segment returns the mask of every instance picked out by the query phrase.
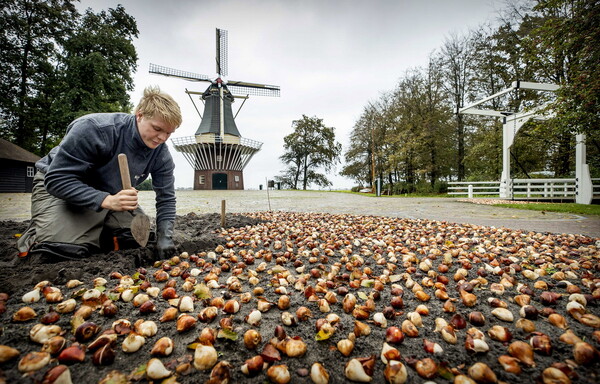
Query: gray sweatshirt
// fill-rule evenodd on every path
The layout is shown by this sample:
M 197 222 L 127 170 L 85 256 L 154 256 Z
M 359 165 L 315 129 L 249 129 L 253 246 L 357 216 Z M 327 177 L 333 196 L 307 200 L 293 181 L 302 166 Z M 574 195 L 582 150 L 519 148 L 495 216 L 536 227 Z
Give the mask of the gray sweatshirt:
M 45 174 L 44 184 L 48 193 L 75 205 L 84 207 L 97 211 L 101 211 L 101 203 L 109 194 L 113 195 L 122 190 L 122 186 L 117 157 L 119 153 L 126 153 L 128 160 L 131 180 L 134 187 L 143 182 L 150 174 L 156 198 L 157 223 L 164 221 L 175 221 L 176 201 L 174 187 L 174 163 L 166 144 L 162 144 L 155 149 L 148 148 L 140 137 L 134 115 L 122 113 L 101 113 L 86 115 L 75 120 L 68 126 L 66 134 L 59 146 L 52 149 L 49 154 L 36 163 L 36 167 Z

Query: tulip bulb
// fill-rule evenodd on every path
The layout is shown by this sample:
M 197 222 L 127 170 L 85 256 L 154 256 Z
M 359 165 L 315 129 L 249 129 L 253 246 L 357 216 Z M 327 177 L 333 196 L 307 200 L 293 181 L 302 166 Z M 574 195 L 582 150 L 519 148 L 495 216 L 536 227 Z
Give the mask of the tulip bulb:
M 229 300 L 224 304 L 223 311 L 226 313 L 230 314 L 234 314 L 238 312 L 240 308 L 240 304 L 237 300 L 231 299 L 233 300 Z M 192 309 L 193 311 L 193 306 Z
M 216 349 L 211 345 L 205 345 L 199 344 L 196 348 L 194 355 L 193 365 L 197 369 L 202 371 L 206 371 L 210 369 L 217 363 L 218 355 Z
M 380 356 L 381 359 L 384 364 L 388 364 L 390 361 L 395 360 L 400 360 L 401 356 L 399 350 L 395 348 L 384 342 Z
M 542 373 L 542 382 L 545 384 L 569 384 L 572 382 L 569 378 L 564 372 L 557 368 L 553 367 L 547 367 Z
M 42 382 L 52 384 L 72 384 L 72 380 L 70 371 L 68 366 L 62 364 L 52 368 L 46 372 L 43 378 Z
M 406 368 L 404 364 L 396 360 L 391 360 L 384 370 L 384 376 L 387 382 L 391 384 L 403 384 L 407 382 L 408 373 Z
M 530 338 L 530 344 L 534 351 L 547 356 L 551 355 L 552 347 L 550 337 L 544 334 L 537 334 Z
M 161 380 L 171 376 L 173 372 L 165 368 L 165 367 L 159 358 L 153 358 L 148 361 L 146 369 L 146 374 L 149 379 L 154 380 Z
M 314 384 L 328 384 L 329 382 L 329 374 L 325 368 L 321 363 L 317 362 L 316 362 L 312 364 L 310 371 L 310 377 Z
M 247 315 L 245 319 L 247 323 L 253 326 L 255 326 L 259 325 L 262 318 L 262 315 L 260 311 L 256 309 L 254 309 Z
M 347 357 L 352 353 L 355 344 L 354 341 L 347 339 L 342 339 L 338 341 L 337 346 L 338 351 Z
M 215 319 L 218 314 L 218 308 L 214 306 L 210 306 L 205 308 L 204 308 L 199 312 L 198 317 L 198 318 L 201 322 L 208 323 Z
M 448 326 L 443 327 L 441 331 L 440 332 L 441 335 L 444 340 L 445 341 L 450 344 L 456 344 L 457 342 L 457 338 L 456 333 L 454 329 L 451 325 L 446 325 Z
M 426 339 L 423 339 L 423 343 L 424 349 L 427 353 L 434 354 L 441 354 L 443 353 L 443 349 L 439 344 Z
M 502 366 L 505 371 L 510 373 L 517 374 L 517 375 L 521 373 L 521 368 L 519 364 L 519 360 L 514 357 L 506 355 L 503 355 L 498 357 L 498 361 Z
M 513 314 L 507 309 L 505 308 L 496 308 L 491 311 L 491 313 L 499 319 L 506 322 L 513 322 L 514 318 Z
M 416 326 L 409 320 L 404 320 L 402 324 L 402 331 L 406 336 L 411 337 L 418 337 L 419 333 L 419 332 Z
M 68 299 L 55 305 L 55 311 L 62 314 L 69 313 L 73 312 L 75 310 L 77 303 L 75 299 Z
M 47 340 L 43 345 L 41 350 L 49 353 L 52 355 L 57 355 L 65 348 L 67 344 L 67 340 L 63 336 L 57 335 Z
M 421 378 L 430 379 L 436 376 L 438 371 L 438 365 L 433 359 L 429 358 L 425 358 L 416 362 L 415 369 Z
M 257 331 L 253 329 L 249 329 L 251 330 L 246 331 L 244 335 L 244 343 L 247 349 L 252 350 L 257 348 L 260 344 L 262 340 L 261 334 Z
M 521 362 L 531 367 L 535 366 L 534 357 L 534 352 L 532 347 L 528 344 L 522 341 L 514 341 L 509 345 L 508 350 L 509 354 L 517 359 Z
M 14 313 L 12 318 L 13 322 L 25 322 L 30 320 L 36 317 L 37 313 L 30 307 L 26 306 L 21 308 Z
M 468 373 L 470 377 L 474 380 L 479 383 L 497 383 L 497 378 L 495 374 L 487 364 L 481 362 L 477 362 L 468 369 Z
M 19 356 L 20 352 L 16 349 L 5 345 L 0 345 L 0 364 L 4 363 L 13 359 L 18 356 Z
M 270 380 L 272 382 L 276 384 L 288 384 L 291 380 L 291 376 L 287 366 L 285 365 L 275 365 L 268 368 L 267 372 L 267 376 Z
M 535 323 L 530 320 L 522 318 L 520 318 L 515 324 L 516 328 L 520 329 L 527 333 L 531 333 L 535 331 L 536 330 Z
M 241 370 L 243 374 L 249 377 L 254 377 L 258 375 L 267 365 L 267 364 L 263 359 L 262 355 L 257 355 L 245 361 L 245 363 L 241 366 L 240 370 Z
M 181 314 L 178 318 L 176 322 L 176 327 L 177 331 L 181 333 L 184 332 L 188 331 L 194 328 L 196 324 L 197 321 L 195 317 L 187 314 Z
M 477 383 L 467 376 L 463 375 L 456 375 L 454 379 L 453 384 L 475 384 Z
M 355 336 L 358 337 L 363 336 L 367 336 L 371 333 L 371 329 L 369 325 L 360 321 L 356 320 L 354 322 L 354 329 L 353 331 Z
M 144 345 L 145 341 L 144 337 L 133 332 L 132 332 L 123 340 L 122 347 L 123 352 L 132 353 L 136 352 Z
M 172 307 L 168 307 L 165 311 L 159 320 L 161 322 L 174 321 L 177 317 L 178 312 L 177 308 Z
M 62 364 L 67 364 L 80 363 L 85 360 L 85 352 L 84 347 L 76 343 L 66 348 L 61 351 L 58 357 L 58 361 Z
M 305 342 L 299 339 L 288 339 L 285 343 L 285 352 L 287 356 L 292 357 L 298 357 L 302 356 L 306 353 L 307 347 Z
M 40 291 L 39 289 L 35 289 L 23 295 L 22 300 L 25 303 L 34 303 L 39 301 L 41 297 Z
M 423 325 L 422 319 L 420 314 L 417 312 L 409 312 L 407 315 L 408 320 L 410 320 L 414 325 L 418 327 L 422 327 Z
M 115 358 L 115 352 L 110 344 L 106 344 L 95 351 L 92 357 L 92 361 L 94 365 L 101 366 L 109 365 L 113 363 Z
M 374 324 L 382 328 L 386 328 L 387 326 L 387 320 L 382 312 L 378 312 L 373 315 L 373 320 Z
M 51 338 L 55 336 L 60 335 L 62 331 L 61 327 L 56 325 L 50 325 L 36 324 L 30 331 L 29 335 L 31 340 L 39 344 L 43 344 Z
M 152 336 L 156 335 L 157 331 L 158 331 L 157 324 L 153 321 L 140 319 L 134 324 L 134 328 L 136 333 L 144 337 L 152 337 Z
M 37 371 L 46 366 L 50 362 L 51 358 L 50 354 L 46 352 L 30 352 L 23 357 L 19 362 L 17 367 L 20 372 L 30 372 Z
M 356 298 L 352 293 L 348 293 L 344 298 L 342 302 L 343 310 L 347 313 L 351 313 L 354 309 L 357 302 Z
M 559 338 L 559 340 L 565 343 L 570 345 L 574 345 L 579 342 L 580 342 L 584 341 L 576 335 L 572 330 L 567 330 L 566 332 L 562 334 Z
M 573 355 L 576 362 L 581 365 L 587 365 L 593 362 L 598 359 L 599 355 L 598 351 L 590 344 L 585 342 L 579 342 L 574 345 L 573 350 Z
M 349 361 L 346 365 L 344 372 L 346 377 L 350 380 L 360 382 L 372 382 L 372 376 L 368 375 L 360 361 L 355 358 Z
M 178 301 L 177 306 L 180 312 L 191 312 L 195 309 L 194 308 L 193 298 L 189 296 L 182 296 Z
M 512 335 L 509 329 L 505 327 L 498 325 L 493 325 L 488 331 L 488 335 L 494 340 L 502 342 L 508 342 L 512 339 Z
M 168 337 L 162 337 L 156 341 L 151 351 L 151 355 L 156 356 L 168 356 L 172 353 L 174 346 L 173 340 Z

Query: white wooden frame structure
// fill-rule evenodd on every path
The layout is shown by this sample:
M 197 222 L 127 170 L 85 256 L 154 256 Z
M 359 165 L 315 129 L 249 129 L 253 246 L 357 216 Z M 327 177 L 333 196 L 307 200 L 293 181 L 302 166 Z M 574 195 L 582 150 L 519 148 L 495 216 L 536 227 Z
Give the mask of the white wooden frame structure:
M 551 114 L 546 114 L 542 111 L 548 104 L 544 104 L 531 110 L 518 112 L 516 113 L 474 108 L 488 101 L 519 89 L 553 92 L 559 89 L 559 85 L 532 82 L 514 81 L 510 87 L 464 107 L 458 108 L 457 113 L 499 117 L 503 119 L 503 141 L 502 162 L 503 168 L 500 183 L 499 194 L 500 198 L 510 198 L 514 196 L 513 182 L 510 169 L 510 149 L 514 142 L 515 137 L 520 128 L 531 119 L 540 120 L 545 120 L 551 117 Z M 575 202 L 582 204 L 591 204 L 593 196 L 593 185 L 586 159 L 586 151 L 585 134 L 576 134 L 576 153 Z M 561 179 L 555 179 L 557 183 Z

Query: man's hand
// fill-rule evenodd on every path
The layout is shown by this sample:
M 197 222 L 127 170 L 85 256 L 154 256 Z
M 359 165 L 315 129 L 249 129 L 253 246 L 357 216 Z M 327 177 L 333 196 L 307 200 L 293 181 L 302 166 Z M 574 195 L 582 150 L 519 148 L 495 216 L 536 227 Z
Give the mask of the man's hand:
M 138 206 L 138 191 L 133 188 L 122 190 L 116 194 L 107 196 L 102 203 L 100 207 L 113 211 L 131 211 L 135 210 Z

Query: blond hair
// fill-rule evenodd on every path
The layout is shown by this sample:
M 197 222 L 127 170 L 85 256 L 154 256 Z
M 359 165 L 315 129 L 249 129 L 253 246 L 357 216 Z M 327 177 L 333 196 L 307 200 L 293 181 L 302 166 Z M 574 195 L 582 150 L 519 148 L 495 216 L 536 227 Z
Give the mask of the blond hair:
M 180 108 L 176 101 L 169 95 L 161 91 L 158 86 L 149 86 L 144 89 L 144 94 L 134 112 L 136 115 L 139 113 L 148 118 L 159 117 L 168 124 L 176 128 L 180 126 L 182 122 L 182 118 Z

